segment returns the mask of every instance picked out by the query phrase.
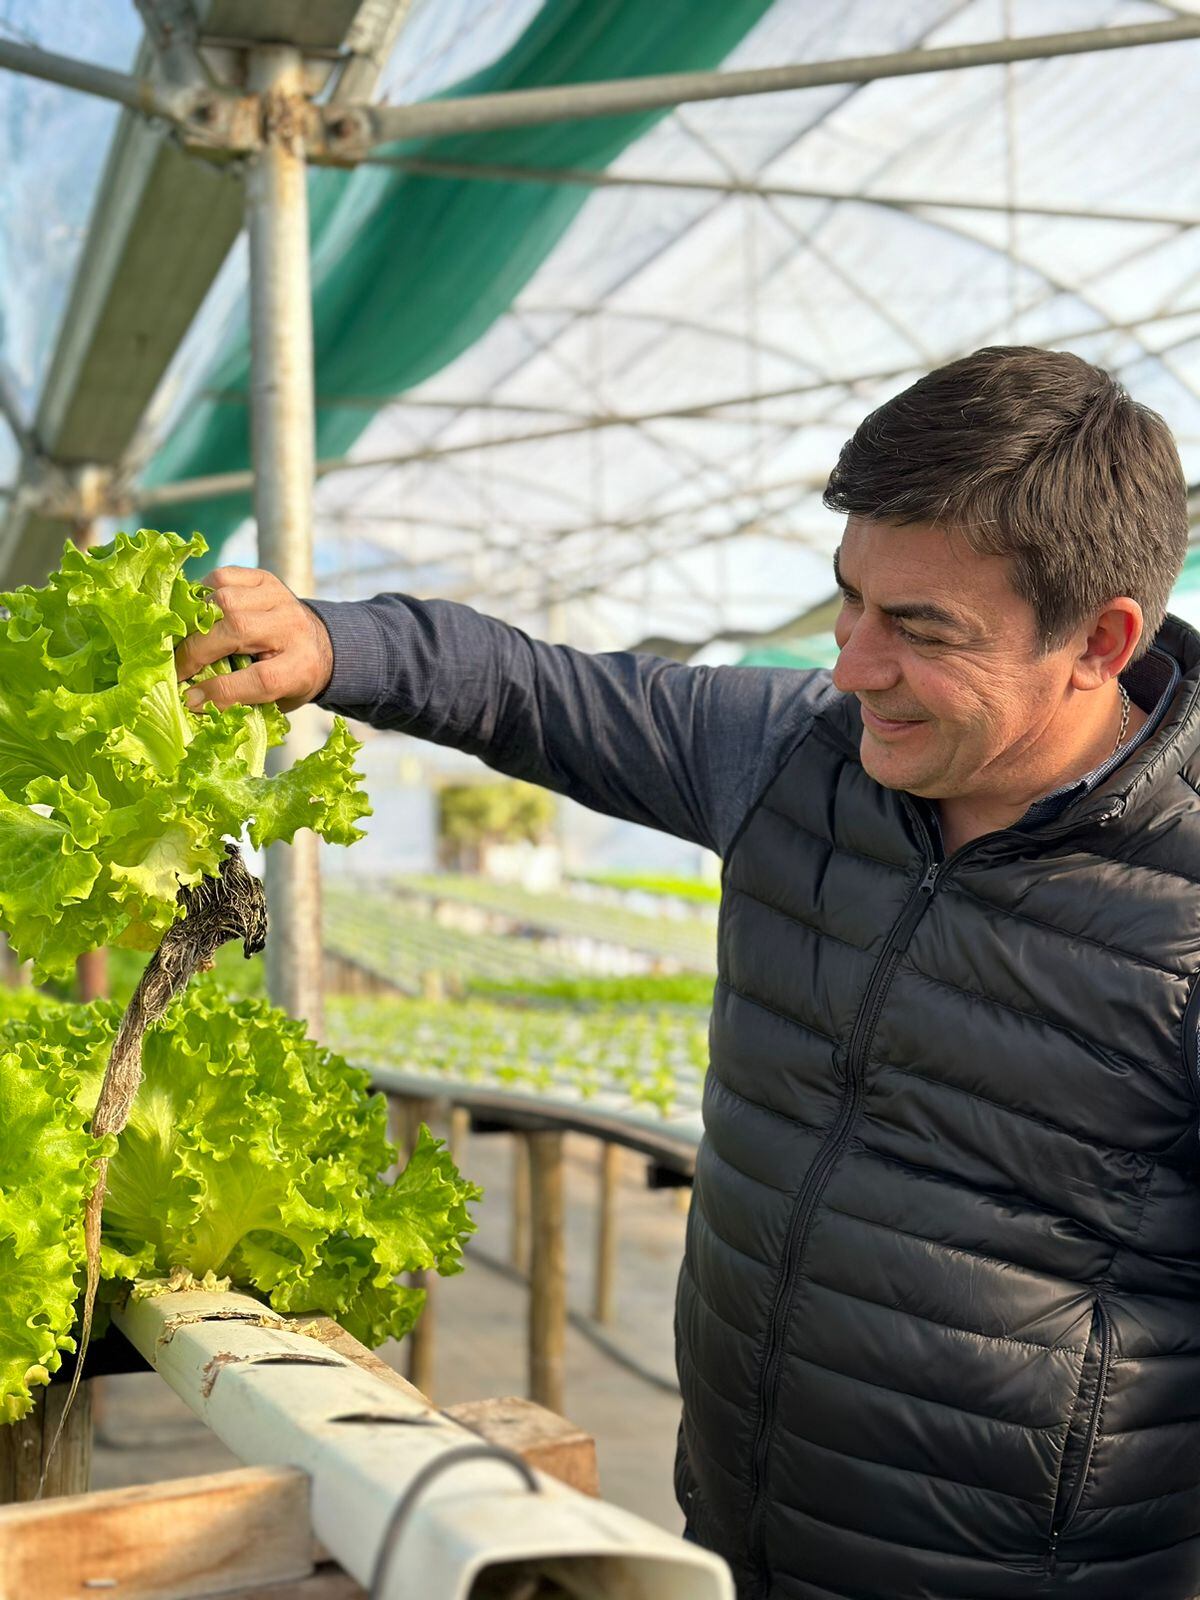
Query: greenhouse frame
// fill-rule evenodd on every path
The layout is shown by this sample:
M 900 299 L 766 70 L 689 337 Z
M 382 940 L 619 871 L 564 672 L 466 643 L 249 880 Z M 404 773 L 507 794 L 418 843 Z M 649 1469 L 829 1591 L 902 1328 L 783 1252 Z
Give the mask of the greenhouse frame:
M 265 566 L 298 595 L 348 600 L 387 590 L 464 601 L 548 640 L 714 665 L 827 666 L 835 659 L 833 555 L 840 527 L 821 497 L 839 448 L 864 415 L 929 369 L 990 343 L 1070 349 L 1112 372 L 1171 425 L 1200 518 L 1200 129 L 1193 112 L 1200 0 L 816 0 L 343 0 L 142 0 L 101 9 L 70 0 L 53 27 L 35 0 L 0 3 L 0 587 L 43 583 L 68 540 L 84 549 L 133 527 L 204 531 L 209 565 Z M 538 1489 L 523 1457 L 472 1444 L 455 1422 L 342 1346 L 314 1379 L 282 1318 L 234 1309 L 224 1330 L 201 1285 L 190 1316 L 147 1299 L 117 1314 L 127 1337 L 200 1407 L 222 1359 L 278 1365 L 267 1385 L 232 1375 L 205 1416 L 231 1442 L 264 1427 L 293 1466 L 311 1448 L 314 1530 L 371 1595 L 401 1594 L 387 1560 L 411 1510 L 368 1430 L 321 1434 L 329 1419 L 424 1427 L 485 1500 L 508 1471 Z M 681 1023 L 671 1041 L 680 1075 L 656 1118 L 628 1072 L 471 1076 L 455 1061 L 437 1078 L 373 1059 L 365 1031 L 355 1060 L 412 1109 L 411 1147 L 429 1104 L 529 1130 L 539 1196 L 550 1206 L 561 1174 L 535 1164 L 568 1127 L 644 1154 L 667 1183 L 690 1178 L 702 1131 L 697 1041 Z M 449 1594 L 466 1596 L 487 1562 L 588 1549 L 594 1590 L 721 1600 L 731 1592 L 719 1561 L 646 1528 L 603 1521 L 554 1488 L 507 1532 L 480 1518 L 479 1550 L 448 1554 L 457 1535 L 439 1497 L 413 1537 Z M 318 837 L 305 830 L 266 851 L 269 998 L 322 1037 L 326 956 Z M 530 1357 L 543 1400 L 560 1409 L 562 1217 L 541 1255 Z M 278 771 L 317 748 L 322 713 L 304 706 L 273 759 Z M 558 978 L 553 951 L 576 930 L 546 926 L 528 959 L 530 980 Z M 1200 622 L 1200 552 L 1192 545 L 1171 608 Z M 673 972 L 705 972 L 709 925 L 678 934 Z M 475 906 L 494 940 L 520 913 Z M 529 1024 L 512 1052 L 556 1049 Z M 447 902 L 414 878 L 396 892 Z M 417 1456 L 405 1467 L 419 1495 L 427 1468 Z M 260 1486 L 283 1506 L 295 1483 Z

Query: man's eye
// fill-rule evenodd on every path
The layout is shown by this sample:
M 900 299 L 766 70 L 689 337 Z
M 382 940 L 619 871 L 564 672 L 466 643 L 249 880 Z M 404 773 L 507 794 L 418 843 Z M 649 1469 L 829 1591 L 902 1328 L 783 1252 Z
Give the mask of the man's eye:
M 897 632 L 905 641 L 920 645 L 938 645 L 944 642 L 938 639 L 913 633 L 902 625 L 897 623 Z

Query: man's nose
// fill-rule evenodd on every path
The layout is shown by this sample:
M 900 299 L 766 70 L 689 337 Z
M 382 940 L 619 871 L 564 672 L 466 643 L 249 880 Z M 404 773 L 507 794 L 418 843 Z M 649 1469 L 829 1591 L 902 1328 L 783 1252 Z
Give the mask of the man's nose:
M 864 615 L 858 615 L 847 628 L 843 625 L 837 629 L 840 652 L 832 674 L 834 686 L 843 693 L 871 693 L 885 691 L 894 687 L 900 677 L 891 641 L 882 625 Z

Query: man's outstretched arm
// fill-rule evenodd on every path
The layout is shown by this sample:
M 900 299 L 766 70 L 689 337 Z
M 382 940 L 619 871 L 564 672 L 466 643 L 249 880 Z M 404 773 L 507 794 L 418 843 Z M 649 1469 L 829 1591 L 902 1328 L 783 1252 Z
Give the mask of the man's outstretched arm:
M 598 811 L 661 829 L 723 853 L 754 801 L 831 690 L 827 674 L 765 669 L 691 667 L 673 661 L 629 652 L 594 654 L 543 642 L 463 604 L 388 594 L 363 602 L 298 601 L 278 579 L 256 569 L 225 567 L 209 578 L 224 616 L 208 636 L 192 636 L 176 652 L 181 678 L 230 653 L 255 655 L 252 665 L 197 686 L 214 705 L 277 700 L 286 711 L 311 700 L 376 727 L 403 731 L 477 755 L 496 770 L 561 792 Z

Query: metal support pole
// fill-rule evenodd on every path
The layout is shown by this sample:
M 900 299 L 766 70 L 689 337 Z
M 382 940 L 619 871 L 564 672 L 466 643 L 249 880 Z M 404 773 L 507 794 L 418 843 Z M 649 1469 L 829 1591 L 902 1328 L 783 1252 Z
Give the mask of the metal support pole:
M 415 175 L 472 181 L 600 188 L 650 189 L 663 191 L 820 202 L 852 201 L 856 204 L 905 211 L 935 208 L 939 210 L 1028 215 L 1044 217 L 1194 227 L 1200 220 L 1195 211 L 1082 207 L 1067 202 L 1057 205 L 1022 200 L 1015 202 L 925 194 L 865 193 L 752 179 L 693 177 L 569 167 L 556 168 L 378 155 L 364 158 L 365 165 L 386 167 Z
M 1006 39 L 762 68 L 653 75 L 632 79 L 562 85 L 393 106 L 330 106 L 325 112 L 329 151 L 337 159 L 360 157 L 370 147 L 399 140 L 489 131 L 668 109 L 682 104 L 839 84 L 859 84 L 889 78 L 1175 42 L 1200 38 L 1200 17 L 1187 16 L 1152 22 Z
M 298 595 L 312 593 L 312 497 L 314 477 L 314 389 L 306 159 L 303 140 L 304 104 L 303 58 L 294 47 L 270 46 L 252 52 L 249 86 L 262 96 L 264 147 L 249 161 L 246 182 L 247 225 L 249 238 L 252 353 L 251 387 L 254 499 L 260 564 L 275 573 Z M 266 952 L 268 989 L 273 1002 L 308 1022 L 310 1031 L 320 1037 L 323 1025 L 319 857 L 317 835 L 304 829 L 290 846 L 275 843 L 267 852 L 265 877 L 271 922 Z M 289 766 L 318 743 L 315 707 L 293 714 L 291 737 L 268 757 L 273 771 Z
M 76 960 L 76 985 L 79 999 L 85 1003 L 109 997 L 108 952 L 105 947 L 81 953 Z M 72 530 L 70 536 L 73 544 L 80 550 L 87 551 L 97 542 L 95 524 L 90 521 L 77 524 Z
M 529 1156 L 533 1228 L 530 1274 L 529 1331 L 529 1399 L 561 1415 L 563 1411 L 566 1314 L 566 1270 L 564 1240 L 563 1134 L 556 1131 L 541 1131 L 525 1134 Z
M 183 123 L 195 108 L 196 98 L 194 93 L 135 78 L 130 75 L 3 38 L 0 42 L 0 67 L 118 103 L 132 110 L 178 123 Z

